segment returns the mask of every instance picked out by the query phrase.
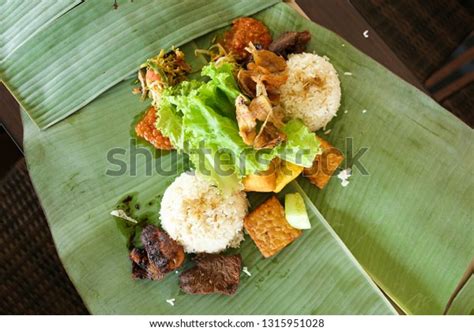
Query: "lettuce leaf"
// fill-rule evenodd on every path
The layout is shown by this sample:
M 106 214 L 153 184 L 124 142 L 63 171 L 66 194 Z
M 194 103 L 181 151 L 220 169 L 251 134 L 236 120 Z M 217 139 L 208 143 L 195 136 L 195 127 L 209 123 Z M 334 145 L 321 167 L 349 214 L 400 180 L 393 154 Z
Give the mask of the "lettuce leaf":
M 311 167 L 314 159 L 320 148 L 320 144 L 315 134 L 308 129 L 300 119 L 292 119 L 284 126 L 282 130 L 287 136 L 287 140 L 281 145 L 276 147 L 277 153 L 280 158 L 289 162 L 305 167 Z
M 161 98 L 157 127 L 164 135 L 168 136 L 173 144 L 177 149 L 189 154 L 196 171 L 212 179 L 225 193 L 241 188 L 240 179 L 246 175 L 256 173 L 268 169 L 270 161 L 277 156 L 287 161 L 307 167 L 312 165 L 312 161 L 319 150 L 319 145 L 315 136 L 298 120 L 290 120 L 283 129 L 288 138 L 284 144 L 272 149 L 256 150 L 245 144 L 240 136 L 235 114 L 235 99 L 241 93 L 233 74 L 234 67 L 228 63 L 217 65 L 211 63 L 203 68 L 201 74 L 208 82 L 196 81 L 189 81 L 183 82 L 174 87 L 166 89 Z

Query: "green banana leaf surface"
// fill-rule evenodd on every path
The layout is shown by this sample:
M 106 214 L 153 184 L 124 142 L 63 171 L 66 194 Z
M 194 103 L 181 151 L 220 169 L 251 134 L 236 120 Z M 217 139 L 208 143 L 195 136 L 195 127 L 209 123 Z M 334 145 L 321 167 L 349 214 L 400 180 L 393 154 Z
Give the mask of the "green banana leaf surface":
M 158 223 L 158 215 L 160 196 L 176 175 L 147 175 L 147 166 L 160 167 L 163 172 L 176 173 L 173 169 L 184 169 L 181 157 L 174 152 L 146 162 L 144 157 L 136 163 L 135 176 L 106 176 L 105 170 L 110 168 L 106 155 L 108 151 L 119 148 L 126 151 L 130 150 L 130 125 L 136 113 L 144 108 L 130 92 L 130 82 L 125 82 L 115 87 L 76 114 L 47 130 L 42 132 L 24 115 L 26 132 L 25 140 L 32 178 L 41 178 L 34 183 L 39 192 L 63 262 L 70 276 L 91 312 L 101 314 L 262 314 L 389 314 L 394 310 L 314 207 L 310 211 L 313 228 L 293 245 L 274 258 L 265 260 L 248 237 L 241 249 L 242 258 L 253 276 L 243 275 L 238 293 L 232 297 L 216 295 L 206 296 L 188 296 L 179 291 L 177 274 L 171 274 L 163 282 L 135 281 L 131 280 L 131 265 L 128 258 L 127 239 L 122 235 L 119 223 L 108 213 L 118 205 L 123 197 L 133 196 L 132 215 L 137 218 L 147 217 L 150 222 Z M 176 298 L 176 303 L 173 308 L 165 300 Z M 79 140 L 82 147 L 71 148 Z M 124 155 L 124 162 L 130 156 Z
M 96 67 L 81 69 L 82 62 L 50 83 L 61 87 L 55 95 L 48 84 L 48 68 L 55 64 L 64 70 L 65 53 L 46 66 L 40 65 L 24 79 L 14 71 L 19 67 L 1 64 L 2 77 L 33 119 L 24 115 L 26 156 L 32 179 L 46 213 L 62 261 L 88 308 L 94 313 L 179 314 L 285 314 L 389 314 L 395 312 L 372 280 L 408 314 L 441 314 L 474 253 L 474 230 L 471 201 L 474 193 L 473 176 L 473 131 L 421 92 L 395 76 L 333 33 L 306 20 L 285 4 L 277 4 L 256 14 L 270 29 L 274 36 L 289 30 L 310 30 L 312 37 L 308 49 L 329 58 L 339 73 L 343 93 L 342 104 L 337 118 L 330 123 L 331 134 L 324 137 L 346 153 L 346 167 L 351 167 L 353 174 L 346 188 L 336 178 L 321 192 L 303 178 L 291 184 L 286 190 L 301 192 L 305 197 L 313 228 L 274 258 L 264 260 L 249 237 L 241 249 L 244 263 L 253 276 L 242 275 L 242 283 L 237 294 L 231 298 L 219 296 L 185 296 L 178 290 L 177 275 L 171 275 L 162 282 L 131 281 L 124 228 L 108 214 L 127 195 L 139 206 L 132 213 L 157 223 L 160 197 L 179 172 L 187 168 L 182 156 L 175 153 L 144 155 L 148 147 L 130 140 L 131 124 L 147 106 L 130 93 L 130 80 L 114 85 L 148 56 L 158 52 L 160 48 L 195 40 L 183 46 L 184 50 L 207 46 L 215 33 L 211 33 L 199 38 L 213 26 L 217 29 L 230 20 L 212 16 L 203 19 L 209 28 L 199 33 L 191 27 L 182 30 L 178 40 L 168 38 L 164 29 L 159 40 L 150 45 L 150 35 L 126 34 L 120 40 L 112 38 L 108 50 L 90 54 L 87 64 L 108 62 L 108 72 L 117 70 L 121 73 L 111 78 Z M 48 29 L 56 31 L 65 26 L 72 28 L 83 26 L 79 18 L 100 20 L 100 15 L 90 12 L 81 4 L 60 18 L 70 15 L 74 23 L 53 22 L 10 55 L 7 62 L 16 59 L 28 67 L 28 53 L 21 50 L 28 43 L 34 43 L 42 50 L 41 34 Z M 452 309 L 464 313 L 472 311 L 471 281 L 454 301 Z M 101 25 L 89 24 L 92 37 L 80 41 L 73 47 L 90 47 L 101 41 Z M 128 165 L 127 172 L 117 177 L 105 174 L 119 161 L 111 162 L 113 151 L 121 151 L 120 160 Z M 69 94 L 62 84 L 67 84 L 77 69 L 88 73 L 74 79 L 77 89 L 86 94 L 78 97 L 75 90 Z M 123 19 L 116 26 L 128 32 L 140 27 L 140 21 Z M 150 166 L 179 170 L 147 176 Z M 31 94 L 31 82 L 44 84 L 41 95 Z M 137 147 L 143 152 L 135 161 L 127 159 Z M 237 15 L 250 15 L 263 8 L 253 7 Z M 251 199 L 254 205 L 266 197 L 252 194 Z M 165 302 L 171 298 L 177 298 L 174 308 Z M 198 66 L 203 60 L 192 59 L 193 65 Z M 44 131 L 37 128 L 56 124 Z M 91 88 L 90 81 L 99 85 Z
M 455 298 L 452 304 L 447 313 L 451 315 L 474 315 L 474 279 L 472 275 L 467 283 L 461 290 Z
M 43 28 L 47 26 L 49 22 L 54 20 L 76 5 L 80 3 L 80 0 L 64 0 L 60 1 L 54 0 L 30 1 L 6 0 L 0 0 L 0 11 L 2 19 L 0 27 L 0 62 L 2 62 L 19 47 Z

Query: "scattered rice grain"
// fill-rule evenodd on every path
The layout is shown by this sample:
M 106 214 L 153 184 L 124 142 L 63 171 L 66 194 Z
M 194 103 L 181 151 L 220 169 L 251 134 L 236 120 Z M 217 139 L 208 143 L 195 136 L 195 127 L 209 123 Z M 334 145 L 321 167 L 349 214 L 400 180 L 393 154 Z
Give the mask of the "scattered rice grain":
M 344 187 L 348 186 L 349 182 L 348 180 L 351 176 L 351 170 L 350 168 L 346 168 L 348 169 L 341 170 L 337 176 L 341 181 L 341 185 Z

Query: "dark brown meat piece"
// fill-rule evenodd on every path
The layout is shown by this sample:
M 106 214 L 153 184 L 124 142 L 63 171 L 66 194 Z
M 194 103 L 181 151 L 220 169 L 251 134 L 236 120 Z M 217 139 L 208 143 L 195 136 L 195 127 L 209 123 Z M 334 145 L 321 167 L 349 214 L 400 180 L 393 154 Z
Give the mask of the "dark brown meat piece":
M 132 278 L 135 279 L 147 279 L 148 277 L 148 270 L 147 272 L 148 264 L 148 258 L 146 253 L 144 249 L 134 248 L 131 251 L 129 256 L 132 262 Z
M 232 295 L 237 291 L 240 281 L 240 276 L 242 260 L 240 254 L 231 256 L 212 254 L 200 254 L 195 257 L 196 266 L 183 272 L 179 277 L 180 287 L 183 291 L 189 294 L 204 294 L 219 293 L 227 295 Z
M 166 273 L 174 270 L 180 267 L 184 261 L 184 249 L 164 231 L 155 226 L 150 224 L 143 229 L 141 236 L 141 240 L 147 253 L 150 264 L 154 264 L 162 271 Z
M 142 230 L 141 240 L 145 249 L 134 248 L 130 253 L 130 258 L 132 261 L 132 277 L 135 279 L 146 279 L 159 280 L 163 279 L 166 274 L 180 267 L 183 263 L 185 258 L 184 249 L 165 232 L 153 225 L 148 225 Z
M 307 30 L 302 32 L 288 32 L 284 33 L 271 43 L 269 47 L 269 50 L 282 56 L 286 58 L 290 54 L 301 53 L 305 51 L 307 43 L 310 41 L 311 37 L 310 33 Z

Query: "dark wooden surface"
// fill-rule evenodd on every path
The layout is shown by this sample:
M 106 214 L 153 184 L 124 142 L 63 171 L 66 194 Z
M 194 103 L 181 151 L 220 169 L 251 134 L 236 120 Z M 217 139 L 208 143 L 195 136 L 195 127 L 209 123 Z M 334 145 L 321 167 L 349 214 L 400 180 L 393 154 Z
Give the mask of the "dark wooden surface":
M 60 261 L 44 214 L 29 177 L 24 159 L 17 162 L 13 168 L 0 182 L 0 241 L 1 245 L 0 254 L 0 314 L 88 314 L 87 310 L 73 285 L 70 281 Z M 14 330 L 19 328 L 2 328 L 2 330 Z
M 13 97 L 2 83 L 0 83 L 0 122 L 4 127 L 7 132 L 2 134 L 6 136 L 10 135 L 19 147 L 21 148 L 22 144 L 23 130 L 21 122 L 20 109 L 19 105 Z
M 418 88 L 424 90 L 423 86 L 406 66 L 387 45 L 377 33 L 367 22 L 359 12 L 355 9 L 350 0 L 295 0 L 311 20 L 335 32 L 359 49 L 383 65 L 402 78 Z M 365 38 L 363 34 L 367 29 L 369 38 Z
M 434 99 L 471 127 L 474 126 L 474 0 L 350 0 L 355 8 L 369 23 L 414 75 L 419 80 Z

